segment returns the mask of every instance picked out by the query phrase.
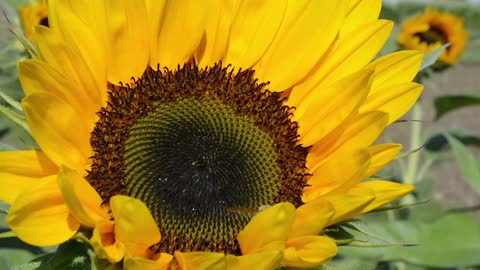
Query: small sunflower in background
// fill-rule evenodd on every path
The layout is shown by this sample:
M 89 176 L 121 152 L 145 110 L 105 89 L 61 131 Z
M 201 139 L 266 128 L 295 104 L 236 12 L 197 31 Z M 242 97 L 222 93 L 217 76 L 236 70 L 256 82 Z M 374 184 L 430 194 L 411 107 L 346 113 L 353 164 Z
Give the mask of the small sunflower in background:
M 398 36 L 398 42 L 400 46 L 406 49 L 414 49 L 428 52 L 436 49 L 449 42 L 449 47 L 443 51 L 438 60 L 445 65 L 451 65 L 456 63 L 461 55 L 464 51 L 468 40 L 468 33 L 464 27 L 464 23 L 462 18 L 450 13 L 442 13 L 431 7 L 427 7 L 425 13 L 421 14 L 416 17 L 407 19 L 402 25 L 402 29 Z
M 423 86 L 412 81 L 418 71 L 423 55 L 421 51 L 402 51 L 374 59 L 390 35 L 393 22 L 378 19 L 382 1 L 293 1 L 281 0 L 207 1 L 185 0 L 163 1 L 79 1 L 49 0 L 49 27 L 36 26 L 33 35 L 38 57 L 20 62 L 18 68 L 25 97 L 22 102 L 25 117 L 40 149 L 0 152 L 0 199 L 12 204 L 6 222 L 21 240 L 33 245 L 45 246 L 63 243 L 81 232 L 89 241 L 98 257 L 128 269 L 275 269 L 283 266 L 308 268 L 321 265 L 337 253 L 337 244 L 324 232 L 326 227 L 355 218 L 412 192 L 413 186 L 377 179 L 364 182 L 396 157 L 402 145 L 392 143 L 372 145 L 387 126 L 407 112 L 420 96 Z
M 28 39 L 32 40 L 33 36 L 34 27 L 38 25 L 42 25 L 48 27 L 48 19 L 47 4 L 47 0 L 38 0 L 40 1 L 30 3 L 19 7 L 19 15 L 22 27 L 25 35 Z

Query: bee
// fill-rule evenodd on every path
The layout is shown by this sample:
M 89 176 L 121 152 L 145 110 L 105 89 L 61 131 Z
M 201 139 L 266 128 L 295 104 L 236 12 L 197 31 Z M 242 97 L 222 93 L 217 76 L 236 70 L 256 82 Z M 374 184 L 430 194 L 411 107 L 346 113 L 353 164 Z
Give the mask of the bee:
M 255 208 L 234 207 L 228 207 L 225 209 L 229 212 L 235 213 L 241 215 L 246 215 L 252 217 L 253 217 L 258 214 L 258 213 L 271 207 L 271 205 L 267 204 L 266 205 L 262 205 L 259 207 L 255 209 Z

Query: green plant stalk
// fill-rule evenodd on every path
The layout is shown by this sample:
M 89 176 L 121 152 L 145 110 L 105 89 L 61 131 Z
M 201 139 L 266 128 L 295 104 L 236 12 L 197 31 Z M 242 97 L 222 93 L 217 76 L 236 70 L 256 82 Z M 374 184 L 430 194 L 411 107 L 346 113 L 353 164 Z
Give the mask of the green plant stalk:
M 412 113 L 412 119 L 417 121 L 412 121 L 411 131 L 410 136 L 410 149 L 419 149 L 422 145 L 421 141 L 422 121 L 421 123 L 422 117 L 422 111 L 421 100 L 414 105 Z M 417 180 L 417 173 L 420 154 L 419 152 L 415 152 L 408 157 L 408 161 L 406 170 L 405 174 L 403 178 L 404 183 L 409 184 L 415 184 Z

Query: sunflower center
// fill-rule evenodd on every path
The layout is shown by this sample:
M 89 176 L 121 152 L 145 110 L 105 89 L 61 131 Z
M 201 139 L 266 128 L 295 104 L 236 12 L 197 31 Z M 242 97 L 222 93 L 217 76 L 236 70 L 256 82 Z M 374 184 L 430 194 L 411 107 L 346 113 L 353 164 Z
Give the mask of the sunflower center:
M 443 31 L 441 29 L 434 27 L 430 27 L 430 29 L 424 32 L 418 32 L 413 35 L 419 37 L 421 42 L 427 43 L 428 45 L 440 42 L 442 44 L 446 43 L 447 42 L 447 38 Z
M 233 254 L 241 254 L 236 236 L 248 223 L 261 207 L 283 201 L 288 201 L 300 206 L 302 192 L 306 179 L 305 159 L 308 151 L 297 144 L 297 125 L 290 120 L 291 109 L 284 105 L 279 95 L 264 89 L 267 84 L 258 84 L 253 75 L 253 71 L 234 72 L 217 64 L 213 68 L 200 69 L 191 63 L 175 71 L 147 69 L 144 75 L 130 85 L 110 86 L 110 99 L 107 106 L 99 112 L 100 118 L 92 134 L 91 142 L 94 150 L 93 163 L 88 179 L 106 201 L 115 194 L 125 194 L 142 200 L 150 210 L 162 234 L 162 240 L 154 248 L 157 252 L 192 251 L 218 251 Z

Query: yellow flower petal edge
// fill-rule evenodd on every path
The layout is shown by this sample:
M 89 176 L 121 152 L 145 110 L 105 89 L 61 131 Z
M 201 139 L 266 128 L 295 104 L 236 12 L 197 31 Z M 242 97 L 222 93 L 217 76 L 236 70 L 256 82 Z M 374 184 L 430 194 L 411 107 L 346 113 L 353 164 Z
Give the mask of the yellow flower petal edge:
M 123 269 L 128 270 L 167 270 L 171 269 L 169 264 L 173 261 L 173 256 L 165 253 L 161 253 L 157 259 L 148 259 L 140 257 L 133 257 L 128 255 L 125 257 Z
M 143 202 L 137 199 L 121 195 L 115 195 L 110 200 L 110 205 L 115 222 L 115 235 L 116 239 L 124 244 L 127 252 L 133 256 L 144 257 L 148 257 L 149 247 L 159 242 L 161 237 L 160 233 L 156 224 L 148 209 Z
M 250 254 L 262 250 L 270 251 L 271 250 L 275 251 L 282 247 L 295 218 L 295 207 L 289 203 L 279 203 L 261 212 L 254 217 L 245 228 L 241 231 L 237 237 L 240 243 L 243 254 Z
M 115 224 L 113 221 L 105 220 L 97 223 L 93 231 L 92 236 L 90 239 L 90 243 L 94 250 L 97 256 L 102 259 L 107 259 L 109 262 L 114 263 L 120 262 L 123 258 L 125 254 L 125 245 L 121 242 L 116 239 L 115 230 Z
M 279 251 L 273 252 L 257 253 L 240 256 L 226 255 L 227 268 L 225 269 L 232 270 L 255 269 L 262 270 L 274 270 L 279 268 L 282 265 L 283 253 L 284 252 Z
M 337 251 L 337 245 L 332 239 L 322 236 L 304 236 L 287 241 L 286 246 L 287 248 L 284 253 L 284 263 L 290 267 L 303 267 L 308 268 L 322 265 L 326 261 L 336 255 Z
M 368 182 L 360 183 L 355 187 L 352 193 L 361 194 L 367 192 L 374 192 L 375 199 L 366 207 L 362 210 L 363 214 L 400 198 L 413 191 L 416 188 L 412 185 L 395 183 L 390 181 L 384 180 L 373 180 Z M 354 190 L 359 190 L 355 192 Z
M 25 151 L 10 151 L 0 152 L 0 186 L 9 188 L 0 188 L 0 199 L 10 204 L 12 204 L 21 192 L 33 184 L 40 181 L 44 177 L 58 173 L 58 167 L 48 159 L 43 152 L 35 150 L 27 150 Z
M 74 170 L 64 167 L 62 167 L 58 177 L 58 182 L 66 203 L 71 213 L 82 225 L 93 228 L 97 222 L 109 219 L 106 209 L 102 208 L 102 200 L 100 196 L 92 186 L 90 186 L 86 180 Z
M 225 255 L 221 253 L 207 252 L 188 252 L 190 253 L 175 252 L 175 256 L 178 266 L 179 270 L 222 270 L 226 269 L 226 262 Z
M 66 241 L 72 237 L 77 231 L 80 226 L 79 222 L 71 215 L 64 201 L 63 196 L 57 182 L 57 176 L 53 175 L 42 179 L 24 190 L 20 193 L 14 202 L 7 216 L 7 224 L 21 240 L 32 245 L 39 246 L 44 246 L 55 245 Z
M 143 202 L 137 199 L 122 195 L 115 195 L 110 200 L 110 205 L 113 221 L 106 218 L 97 221 L 90 242 L 100 258 L 108 259 L 112 263 L 118 262 L 128 255 L 132 261 L 130 263 L 135 265 L 140 264 L 153 265 L 158 265 L 164 262 L 165 255 L 161 260 L 153 260 L 154 254 L 150 251 L 150 247 L 160 241 L 161 237 L 159 230 L 148 209 Z M 141 260 L 142 257 L 147 260 Z M 153 259 L 150 263 L 147 261 Z
M 307 203 L 297 208 L 294 222 L 288 236 L 288 240 L 302 236 L 317 235 L 329 224 L 331 219 L 335 215 L 335 210 L 333 206 L 326 200 L 315 200 Z

